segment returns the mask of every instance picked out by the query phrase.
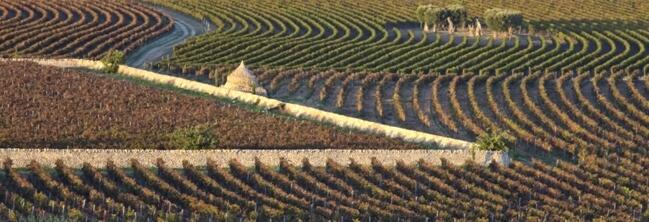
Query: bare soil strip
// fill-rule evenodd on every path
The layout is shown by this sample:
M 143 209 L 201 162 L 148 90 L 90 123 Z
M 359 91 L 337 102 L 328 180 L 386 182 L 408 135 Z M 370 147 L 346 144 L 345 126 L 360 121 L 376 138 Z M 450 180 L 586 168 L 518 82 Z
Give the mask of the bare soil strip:
M 173 10 L 162 7 L 153 7 L 157 10 L 163 13 L 174 20 L 175 26 L 172 31 L 140 47 L 134 52 L 128 56 L 126 62 L 129 66 L 141 68 L 145 66 L 145 64 L 155 62 L 160 60 L 166 56 L 171 55 L 174 46 L 183 42 L 188 38 L 202 34 L 211 31 L 213 25 L 206 26 L 204 23 L 192 17 Z

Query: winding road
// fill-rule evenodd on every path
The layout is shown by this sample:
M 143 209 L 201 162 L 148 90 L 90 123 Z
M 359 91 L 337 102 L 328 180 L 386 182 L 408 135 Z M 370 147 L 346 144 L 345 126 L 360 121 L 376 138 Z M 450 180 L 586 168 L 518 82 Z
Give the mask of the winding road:
M 173 19 L 175 23 L 174 30 L 146 44 L 127 56 L 126 63 L 129 66 L 139 68 L 143 68 L 145 64 L 161 60 L 164 57 L 171 54 L 174 46 L 183 42 L 187 39 L 213 30 L 213 25 L 206 26 L 204 23 L 192 17 L 174 10 L 162 7 L 152 6 L 154 8 L 164 13 Z

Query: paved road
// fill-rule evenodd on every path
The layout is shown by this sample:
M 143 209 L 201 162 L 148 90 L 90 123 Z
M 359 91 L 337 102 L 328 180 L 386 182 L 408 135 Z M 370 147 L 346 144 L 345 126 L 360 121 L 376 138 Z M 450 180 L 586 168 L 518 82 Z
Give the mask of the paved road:
M 171 54 L 173 46 L 184 42 L 187 38 L 205 33 L 206 31 L 206 27 L 204 23 L 192 17 L 170 9 L 161 7 L 153 7 L 171 17 L 175 22 L 175 27 L 172 31 L 150 42 L 139 48 L 128 56 L 125 63 L 131 67 L 142 68 L 145 64 L 161 60 L 164 57 Z M 210 25 L 207 31 L 211 31 L 214 25 Z

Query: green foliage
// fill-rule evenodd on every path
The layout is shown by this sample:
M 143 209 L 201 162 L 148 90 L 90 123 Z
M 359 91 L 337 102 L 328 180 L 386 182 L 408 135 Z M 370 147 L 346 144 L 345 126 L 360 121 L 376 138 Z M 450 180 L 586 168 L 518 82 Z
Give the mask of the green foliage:
M 427 10 L 430 5 L 421 5 L 417 7 L 416 11 L 416 15 L 417 19 L 420 23 L 424 23 L 426 18 L 425 15 Z
M 125 218 L 128 220 L 133 220 L 135 219 L 137 214 L 135 213 L 137 212 L 131 209 L 129 209 L 126 211 Z
M 22 54 L 16 46 L 14 49 L 14 51 L 11 56 L 11 58 L 21 58 L 22 56 Z
M 431 7 L 426 10 L 424 18 L 425 22 L 429 24 L 438 25 L 442 25 L 445 20 L 446 16 L 446 10 L 445 8 L 435 7 Z
M 480 135 L 472 148 L 477 150 L 488 151 L 508 151 L 509 149 L 506 138 L 507 138 L 507 134 L 503 132 L 490 132 L 492 133 L 487 133 Z
M 48 197 L 44 194 L 39 192 L 39 193 L 34 194 L 33 200 L 34 198 L 34 203 L 40 205 L 46 205 L 48 202 Z
M 125 54 L 120 51 L 112 50 L 107 53 L 104 56 L 101 60 L 104 66 L 103 71 L 106 72 L 111 73 L 115 73 L 118 71 L 119 65 L 123 64 L 125 59 Z
M 531 23 L 530 22 L 527 26 L 527 30 L 529 34 L 533 35 L 535 34 L 537 30 L 537 26 L 535 24 Z
M 468 12 L 466 8 L 464 6 L 455 4 L 456 5 L 447 5 L 446 10 L 447 16 L 449 16 L 454 24 L 456 24 L 460 27 L 464 27 L 465 26 L 467 22 Z
M 84 216 L 82 212 L 76 209 L 70 209 L 68 213 L 68 217 L 70 220 L 68 221 L 80 221 L 82 220 Z
M 439 7 L 431 5 L 421 5 L 417 7 L 416 12 L 416 16 L 419 22 L 423 23 L 427 23 L 431 25 L 445 25 L 447 18 L 451 18 L 452 22 L 459 25 L 463 27 L 467 23 L 468 12 L 466 8 L 461 5 L 455 4 L 453 5 L 449 5 L 445 7 Z
M 200 125 L 193 127 L 180 129 L 175 131 L 171 134 L 171 141 L 174 147 L 182 149 L 200 149 L 213 148 L 218 145 L 218 141 L 215 137 L 212 131 L 213 127 L 209 125 Z
M 484 14 L 484 18 L 489 28 L 495 31 L 502 32 L 506 31 L 510 28 L 520 27 L 523 26 L 524 21 L 522 13 L 519 11 L 507 9 L 494 8 L 492 9 L 488 9 Z
M 369 70 L 394 72 L 401 69 L 408 73 L 414 70 L 432 72 L 444 70 L 448 67 L 463 64 L 465 69 L 477 72 L 482 69 L 520 72 L 528 67 L 533 67 L 535 72 L 551 66 L 556 70 L 566 67 L 575 69 L 585 65 L 588 70 L 600 65 L 605 70 L 616 63 L 620 64 L 618 68 L 625 68 L 649 70 L 649 64 L 644 59 L 646 50 L 630 49 L 626 55 L 612 59 L 606 47 L 594 54 L 594 49 L 579 50 L 582 43 L 593 44 L 598 41 L 608 46 L 607 39 L 611 39 L 618 48 L 615 52 L 624 52 L 620 45 L 646 46 L 648 41 L 632 32 L 643 30 L 645 25 L 640 18 L 647 18 L 646 7 L 634 8 L 628 0 L 615 3 L 609 0 L 581 1 L 578 8 L 573 1 L 553 1 L 552 8 L 539 13 L 539 9 L 547 9 L 547 1 L 489 0 L 485 1 L 451 0 L 447 1 L 420 1 L 416 4 L 406 4 L 402 1 L 360 1 L 352 7 L 345 1 L 327 1 L 326 6 L 332 9 L 326 20 L 317 20 L 314 26 L 300 25 L 299 33 L 327 33 L 322 35 L 309 35 L 306 39 L 325 37 L 331 35 L 337 36 L 346 35 L 350 44 L 372 43 L 367 47 L 359 48 L 333 42 L 336 38 L 328 38 L 315 42 L 306 50 L 289 50 L 303 48 L 302 41 L 297 41 L 304 35 L 288 35 L 283 38 L 265 38 L 249 39 L 248 32 L 234 32 L 225 38 L 210 38 L 214 35 L 202 35 L 176 47 L 171 61 L 181 64 L 230 64 L 254 58 L 256 65 L 272 68 L 284 67 L 292 69 L 302 67 L 313 69 L 330 69 L 344 67 Z M 524 50 L 525 38 L 510 39 L 504 48 L 491 49 L 491 45 L 476 44 L 473 48 L 470 44 L 446 44 L 447 38 L 432 42 L 419 41 L 420 37 L 409 39 L 410 33 L 397 31 L 395 35 L 385 35 L 381 38 L 359 37 L 353 26 L 360 26 L 371 34 L 381 33 L 386 24 L 398 23 L 395 18 L 407 18 L 424 23 L 424 12 L 428 9 L 429 4 L 453 9 L 452 4 L 462 5 L 470 10 L 467 23 L 475 24 L 472 17 L 481 16 L 489 8 L 509 8 L 521 11 L 527 20 L 534 21 L 536 33 L 546 35 L 546 29 L 553 27 L 558 28 L 579 40 L 567 46 L 549 38 L 534 38 L 534 48 Z M 296 11 L 286 15 L 293 18 L 283 22 L 280 27 L 294 27 L 288 21 L 307 21 L 313 12 L 319 12 L 324 3 L 320 1 L 310 1 L 304 4 L 284 4 L 280 1 L 250 1 L 237 5 L 237 11 L 227 7 L 218 7 L 219 4 L 203 5 L 195 1 L 172 1 L 156 0 L 158 4 L 176 7 L 197 14 L 195 9 L 203 7 L 205 12 L 210 11 L 221 19 L 213 19 L 217 25 L 240 15 L 239 10 L 254 11 L 262 17 L 270 18 L 274 15 L 289 11 Z M 339 24 L 333 29 L 327 29 L 332 21 L 348 21 L 348 15 L 354 15 L 355 22 L 346 22 Z M 257 21 L 251 17 L 238 28 L 258 27 Z M 618 30 L 624 33 L 605 33 L 618 25 L 631 27 Z M 229 53 L 231 48 L 238 45 L 247 49 L 237 53 Z M 520 41 L 522 46 L 509 50 L 513 41 Z M 483 31 L 489 31 L 484 18 L 480 18 Z M 287 29 L 278 27 L 272 32 L 280 32 Z M 604 36 L 593 34 L 594 30 L 601 31 Z M 595 22 L 589 22 L 603 17 L 610 18 Z M 216 32 L 230 32 L 222 28 Z M 458 31 L 464 32 L 458 22 Z M 282 47 L 265 47 L 269 44 Z M 638 44 L 629 38 L 640 40 Z M 524 23 L 522 29 L 530 28 Z M 229 1 L 216 0 L 225 3 Z M 591 63 L 596 58 L 602 58 Z M 211 54 L 211 56 L 197 56 Z M 454 48 L 446 50 L 449 46 Z
M 627 187 L 622 186 L 618 188 L 623 195 L 627 198 L 630 198 L 632 194 L 632 190 Z
M 14 211 L 9 211 L 11 212 L 7 212 L 6 215 L 3 215 L 6 217 L 7 221 L 11 222 L 15 222 L 18 221 L 18 217 Z

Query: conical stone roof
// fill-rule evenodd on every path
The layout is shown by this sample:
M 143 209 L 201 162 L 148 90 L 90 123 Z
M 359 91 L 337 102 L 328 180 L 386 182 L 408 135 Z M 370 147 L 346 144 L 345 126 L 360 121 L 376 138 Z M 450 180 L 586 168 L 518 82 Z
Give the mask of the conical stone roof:
M 230 74 L 227 77 L 226 84 L 222 87 L 226 88 L 239 91 L 257 94 L 262 95 L 266 95 L 266 90 L 261 87 L 258 83 L 255 76 L 252 73 L 245 65 L 243 60 L 238 67 Z

